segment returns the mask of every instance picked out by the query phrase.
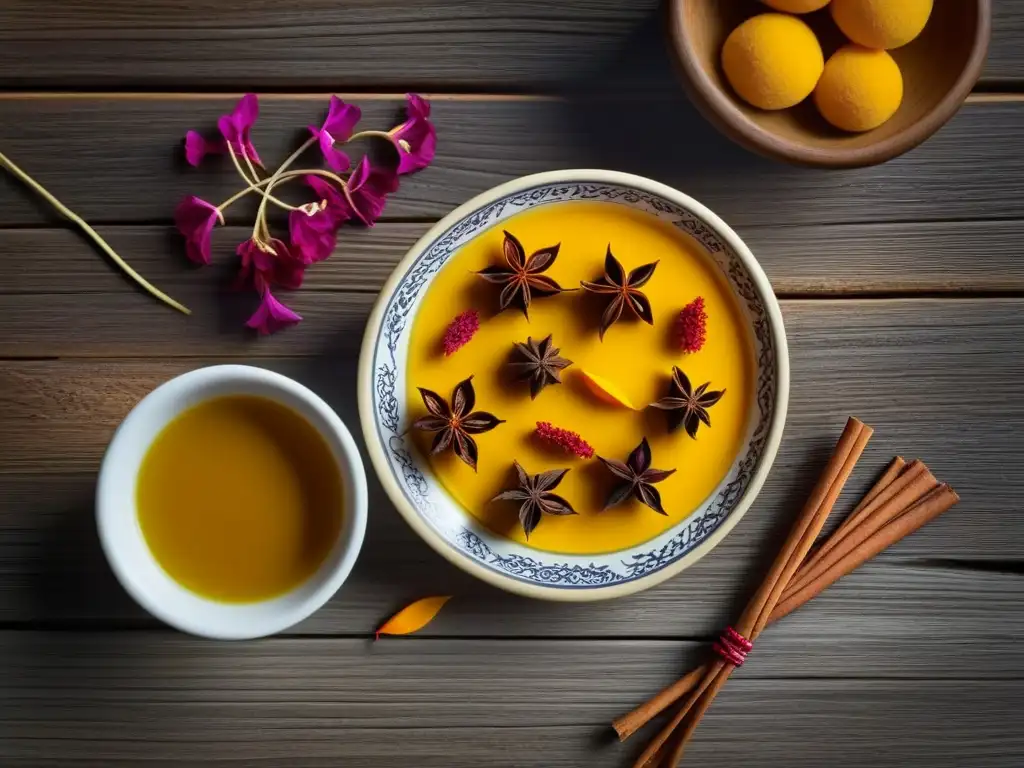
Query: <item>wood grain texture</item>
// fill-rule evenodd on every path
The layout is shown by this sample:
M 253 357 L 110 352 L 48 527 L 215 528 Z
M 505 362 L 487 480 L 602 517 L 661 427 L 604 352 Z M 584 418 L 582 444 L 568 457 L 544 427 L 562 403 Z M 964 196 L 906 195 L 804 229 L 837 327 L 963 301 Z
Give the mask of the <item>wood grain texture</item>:
M 298 629 L 303 632 L 368 633 L 385 614 L 421 592 L 471 595 L 475 605 L 466 619 L 441 620 L 427 632 L 486 634 L 707 635 L 729 620 L 757 578 L 827 456 L 846 412 L 858 415 L 876 428 L 876 436 L 850 490 L 866 489 L 874 472 L 896 453 L 923 458 L 964 497 L 957 508 L 817 599 L 807 614 L 852 629 L 863 616 L 884 623 L 886 633 L 909 636 L 928 626 L 965 633 L 990 628 L 1021 609 L 1021 583 L 1020 566 L 1024 529 L 1017 524 L 1024 480 L 1006 468 L 1024 465 L 1024 376 L 1024 301 L 943 301 L 796 301 L 783 304 L 790 341 L 793 385 L 787 431 L 779 458 L 754 509 L 713 554 L 668 584 L 632 599 L 599 606 L 553 606 L 496 594 L 435 557 L 402 523 L 375 482 L 368 542 L 352 580 L 328 607 Z M 139 621 L 142 617 L 113 582 L 93 542 L 91 479 L 114 427 L 135 402 L 162 380 L 212 360 L 12 361 L 0 364 L 0 440 L 18 448 L 0 457 L 0 488 L 6 501 L 0 521 L 0 621 Z M 353 357 L 327 349 L 324 359 L 263 359 L 259 363 L 293 376 L 321 394 L 351 426 L 357 424 Z M 166 343 L 143 345 L 139 336 L 139 354 L 167 354 Z M 298 335 L 281 334 L 294 352 L 308 351 Z M 251 355 L 265 347 L 242 344 L 235 336 L 233 348 Z M 81 352 L 88 340 L 82 336 L 62 349 Z M 142 334 L 140 320 L 124 326 Z M 337 336 L 359 335 L 354 326 Z M 323 299 L 347 295 L 309 293 Z
M 590 0 L 549 4 L 540 0 L 467 0 L 456 5 L 439 0 L 309 0 L 298 6 L 266 0 L 199 3 L 185 11 L 167 0 L 133 3 L 126 0 L 64 0 L 42 15 L 33 0 L 7 0 L 0 11 L 0 87 L 210 88 L 375 87 L 503 89 L 533 91 L 572 87 L 619 63 L 624 54 L 663 48 L 657 0 Z M 1024 80 L 1024 59 L 1018 42 L 1024 19 L 1021 0 L 995 0 L 992 44 L 984 78 L 1003 82 Z
M 969 293 L 1024 291 L 1024 261 L 1021 257 L 1024 229 L 1024 219 L 1005 221 L 942 222 L 779 227 L 745 226 L 738 231 L 761 263 L 778 294 L 849 295 L 887 293 Z M 127 292 L 135 290 L 91 244 L 73 229 L 0 229 L 0 254 L 17 269 L 0 270 L 0 294 L 73 294 Z M 214 240 L 212 269 L 199 270 L 184 257 L 183 242 L 171 226 L 102 226 L 97 229 L 138 271 L 166 291 L 193 291 L 199 286 L 222 286 L 232 278 L 238 263 L 234 247 L 250 235 L 250 228 L 230 227 L 217 231 Z M 398 262 L 431 225 L 416 223 L 383 223 L 371 229 L 345 228 L 333 257 L 307 272 L 303 290 L 378 293 Z
M 1024 118 L 1024 101 L 982 101 L 968 104 L 956 118 L 923 146 L 883 166 L 849 171 L 815 171 L 787 166 L 749 154 L 719 134 L 698 115 L 681 94 L 644 96 L 594 93 L 563 99 L 468 97 L 435 99 L 433 112 L 440 140 L 434 166 L 406 179 L 390 201 L 385 216 L 435 218 L 497 184 L 525 174 L 556 169 L 605 167 L 647 175 L 694 196 L 735 227 L 1024 218 L 1024 205 L 1014 185 L 1024 174 L 1024 154 L 1018 151 L 1019 126 Z M 224 158 L 198 169 L 186 168 L 180 150 L 186 130 L 214 126 L 217 116 L 233 107 L 233 97 L 132 96 L 35 97 L 15 95 L 0 99 L 0 148 L 74 210 L 94 223 L 169 222 L 180 198 L 189 193 L 220 202 L 240 187 Z M 279 162 L 293 147 L 307 124 L 320 121 L 328 100 L 323 96 L 274 96 L 264 98 L 254 138 L 266 163 Z M 0 176 L 0 225 L 53 224 L 60 219 L 6 174 Z M 361 96 L 366 126 L 389 128 L 398 118 L 402 99 Z M 246 224 L 251 219 L 244 207 L 227 215 L 231 223 Z M 672 126 L 671 140 L 666 140 L 665 126 Z
M 370 637 L 383 620 L 413 599 L 430 594 L 454 594 L 459 599 L 419 634 L 446 637 L 710 637 L 735 618 L 767 567 L 830 446 L 823 445 L 803 472 L 780 463 L 754 510 L 711 555 L 666 584 L 636 596 L 603 604 L 559 605 L 509 596 L 474 580 L 430 551 L 398 516 L 376 483 L 371 481 L 371 512 L 365 547 L 349 581 L 325 607 L 292 631 L 299 634 Z M 1002 534 L 1013 538 L 1014 524 L 985 531 L 975 518 L 988 514 L 965 501 L 957 510 L 908 539 L 837 584 L 772 630 L 777 636 L 816 637 L 853 644 L 839 656 L 853 657 L 858 643 L 879 643 L 909 662 L 922 634 L 934 636 L 942 648 L 932 654 L 951 663 L 978 652 L 974 644 L 1018 633 L 1024 578 L 1017 560 L 986 560 L 999 551 L 988 542 Z M 93 519 L 94 475 L 57 473 L 31 477 L 1 476 L 0 487 L 5 503 L 0 520 L 0 621 L 4 626 L 64 629 L 156 627 L 116 583 L 99 550 Z M 850 488 L 867 485 L 869 464 L 883 459 L 872 451 Z M 990 517 L 1014 519 L 999 510 Z
M 4 658 L 18 662 L 0 682 L 0 758 L 5 766 L 44 765 L 46 760 L 203 765 L 229 761 L 260 765 L 324 765 L 331 757 L 345 765 L 416 766 L 619 766 L 640 746 L 614 743 L 607 721 L 678 668 L 680 647 L 674 643 L 587 643 L 580 649 L 564 642 L 422 641 L 375 644 L 348 640 L 272 640 L 258 643 L 210 644 L 170 634 L 67 634 L 4 633 L 0 638 Z M 731 766 L 751 762 L 782 766 L 861 766 L 867 752 L 885 743 L 870 764 L 888 766 L 1013 766 L 1024 745 L 1016 724 L 1023 697 L 1019 674 L 1009 671 L 1003 680 L 967 680 L 936 669 L 934 679 L 814 679 L 807 668 L 836 669 L 827 654 L 810 662 L 772 649 L 736 673 L 701 726 L 688 759 L 700 765 Z M 615 685 L 609 685 L 608 670 L 615 670 Z
M 366 320 L 377 297 L 367 292 L 324 292 L 304 290 L 281 295 L 306 321 L 285 332 L 261 339 L 242 325 L 256 307 L 256 295 L 225 290 L 231 275 L 225 273 L 222 279 L 203 277 L 174 288 L 173 295 L 192 309 L 192 316 L 183 316 L 127 285 L 117 293 L 29 294 L 0 295 L 0 357 L 98 357 L 147 356 L 178 357 L 215 356 L 262 357 L 308 355 L 352 355 L 360 346 Z M 896 300 L 875 304 L 867 301 L 828 303 L 789 301 L 784 302 L 797 334 L 805 328 L 826 353 L 835 345 L 878 343 L 879 354 L 894 356 L 887 361 L 895 378 L 905 369 L 905 326 L 925 332 L 931 327 L 942 341 L 959 338 L 958 351 L 977 351 L 978 328 L 984 329 L 985 350 L 1002 356 L 992 370 L 996 381 L 1009 364 L 1017 364 L 1019 349 L 1010 329 L 1018 324 L 1016 299 L 999 299 L 986 303 L 969 299 L 945 305 L 937 300 Z M 948 323 L 945 313 L 947 307 L 968 326 L 960 327 Z M 821 332 L 809 327 L 821 321 Z

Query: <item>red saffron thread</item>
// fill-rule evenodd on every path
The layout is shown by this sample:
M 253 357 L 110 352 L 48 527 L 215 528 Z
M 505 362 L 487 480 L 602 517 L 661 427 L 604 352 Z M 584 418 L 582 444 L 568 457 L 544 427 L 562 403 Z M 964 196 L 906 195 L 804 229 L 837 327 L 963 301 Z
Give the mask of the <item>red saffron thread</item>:
M 690 353 L 699 351 L 704 345 L 706 341 L 707 316 L 703 297 L 699 296 L 681 310 L 676 321 L 676 332 L 680 349 Z
M 548 422 L 537 422 L 535 433 L 541 440 L 561 448 L 567 452 L 580 458 L 591 459 L 594 454 L 594 449 L 578 433 L 565 429 L 557 427 Z
M 443 350 L 445 356 L 449 356 L 469 342 L 478 330 L 480 326 L 479 316 L 476 310 L 468 310 L 455 317 L 447 328 L 443 338 Z

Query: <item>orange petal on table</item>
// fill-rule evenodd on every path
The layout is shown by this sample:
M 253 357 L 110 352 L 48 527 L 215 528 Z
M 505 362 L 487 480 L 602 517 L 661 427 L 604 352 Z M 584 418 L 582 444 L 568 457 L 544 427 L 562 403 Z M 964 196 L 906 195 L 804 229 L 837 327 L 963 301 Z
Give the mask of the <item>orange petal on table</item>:
M 412 603 L 394 615 L 377 630 L 375 639 L 379 639 L 381 635 L 404 635 L 416 632 L 431 622 L 451 596 L 436 596 L 421 599 Z
M 599 399 L 609 404 L 630 409 L 636 410 L 624 392 L 614 384 L 604 379 L 580 369 L 578 374 L 592 393 Z

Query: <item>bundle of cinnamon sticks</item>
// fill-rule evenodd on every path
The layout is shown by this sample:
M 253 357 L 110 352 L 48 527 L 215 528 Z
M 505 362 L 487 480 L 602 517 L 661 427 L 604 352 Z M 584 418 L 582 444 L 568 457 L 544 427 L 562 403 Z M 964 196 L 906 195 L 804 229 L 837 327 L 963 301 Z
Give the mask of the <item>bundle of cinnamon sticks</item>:
M 949 486 L 938 482 L 923 463 L 895 458 L 849 516 L 821 545 L 811 551 L 836 501 L 874 430 L 851 416 L 828 463 L 766 577 L 734 627 L 728 628 L 715 648 L 717 655 L 713 661 L 698 667 L 636 709 L 612 723 L 622 741 L 682 698 L 682 704 L 637 760 L 633 768 L 675 768 L 699 722 L 717 694 L 765 626 L 791 613 L 843 576 L 947 510 L 958 501 L 958 496 Z

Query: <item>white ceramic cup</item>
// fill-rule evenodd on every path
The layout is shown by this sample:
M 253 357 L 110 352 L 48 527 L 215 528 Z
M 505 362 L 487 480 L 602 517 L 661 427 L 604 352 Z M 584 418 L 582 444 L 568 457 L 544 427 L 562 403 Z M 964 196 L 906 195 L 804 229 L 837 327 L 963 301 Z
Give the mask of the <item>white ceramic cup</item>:
M 364 540 L 367 514 L 367 492 L 364 468 L 354 438 L 334 411 L 311 390 L 284 376 L 259 368 L 240 365 L 220 365 L 194 370 L 164 383 L 139 402 L 117 429 L 103 459 L 97 486 L 96 511 L 99 540 L 115 575 L 129 594 L 151 614 L 181 631 L 216 639 L 246 639 L 269 635 L 283 630 L 314 614 L 341 586 L 353 567 Z M 228 395 L 254 395 L 269 398 L 299 413 L 322 435 L 336 459 L 344 486 L 344 515 L 338 538 L 321 567 L 306 581 L 288 593 L 268 600 L 242 604 L 222 603 L 205 598 L 181 586 L 166 573 L 153 556 L 141 531 L 136 508 L 136 481 L 143 458 L 155 438 L 170 421 L 186 409 L 208 399 Z

